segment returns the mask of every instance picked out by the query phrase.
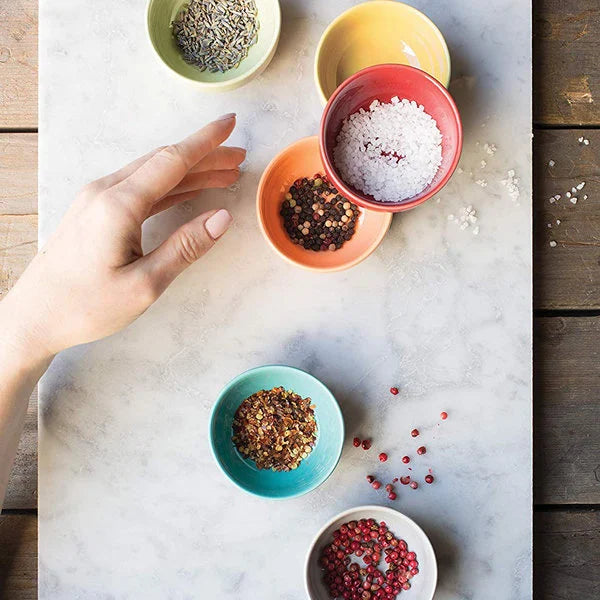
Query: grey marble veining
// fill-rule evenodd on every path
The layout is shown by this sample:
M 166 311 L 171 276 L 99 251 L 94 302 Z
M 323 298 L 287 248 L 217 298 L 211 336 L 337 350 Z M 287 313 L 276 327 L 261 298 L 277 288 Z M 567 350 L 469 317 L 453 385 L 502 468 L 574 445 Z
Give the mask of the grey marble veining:
M 298 138 L 316 133 L 321 109 L 312 81 L 314 49 L 325 24 L 354 2 L 282 1 L 283 27 L 278 53 L 262 77 L 227 95 L 209 95 L 170 75 L 154 56 L 144 32 L 145 1 L 40 0 L 40 239 L 43 244 L 81 185 L 155 146 L 175 140 L 222 112 L 237 111 L 239 124 L 231 142 L 249 148 L 243 175 L 236 189 L 205 192 L 199 201 L 154 218 L 146 226 L 146 247 L 153 247 L 186 218 L 210 207 L 226 206 L 235 215 L 235 226 L 209 255 L 186 272 L 146 314 L 127 330 L 104 341 L 70 350 L 57 357 L 41 384 L 39 480 L 40 598 L 301 600 L 305 549 L 323 522 L 338 511 L 360 503 L 388 502 L 363 480 L 374 469 L 384 481 L 403 472 L 399 457 L 416 446 L 408 432 L 416 425 L 429 452 L 413 473 L 422 477 L 431 465 L 437 482 L 414 491 L 403 487 L 393 505 L 418 521 L 430 536 L 441 566 L 437 600 L 518 600 L 531 597 L 531 30 L 529 1 L 415 1 L 437 23 L 447 39 L 453 59 L 452 90 L 464 119 L 465 141 L 461 169 L 436 200 L 395 218 L 390 232 L 374 256 L 350 271 L 329 275 L 304 272 L 286 264 L 267 247 L 256 224 L 254 198 L 259 175 L 275 153 Z M 368 454 L 347 443 L 339 466 L 327 482 L 308 496 L 275 503 L 245 495 L 225 479 L 210 456 L 206 435 L 209 410 L 222 385 L 245 368 L 279 361 L 305 368 L 329 385 L 342 405 L 348 433 L 373 437 L 373 449 Z M 447 219 L 469 204 L 478 211 L 479 236 Z M 510 168 L 519 176 L 520 200 L 513 203 L 501 182 Z M 382 449 L 391 456 L 386 466 L 375 464 Z M 483 151 L 485 142 L 498 146 L 494 157 Z M 448 410 L 450 419 L 438 426 L 440 410 Z M 396 398 L 387 393 L 391 384 L 401 388 Z

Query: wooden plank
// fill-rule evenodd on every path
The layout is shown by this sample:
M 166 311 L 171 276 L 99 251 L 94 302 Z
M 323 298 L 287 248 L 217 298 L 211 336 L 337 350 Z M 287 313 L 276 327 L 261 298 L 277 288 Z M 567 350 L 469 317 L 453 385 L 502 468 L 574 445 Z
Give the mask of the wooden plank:
M 596 511 L 552 511 L 537 513 L 534 517 L 534 599 L 539 600 L 597 600 L 600 596 L 600 520 L 600 513 Z
M 534 497 L 537 504 L 600 503 L 600 317 L 546 317 L 534 319 Z
M 35 600 L 37 596 L 37 516 L 33 514 L 11 514 L 7 515 L 0 515 L 0 597 L 12 600 Z
M 32 215 L 15 216 L 0 216 L 0 301 L 3 296 L 14 284 L 36 252 L 37 240 L 37 215 Z M 4 503 L 4 508 L 34 508 L 37 504 L 37 397 L 35 393 L 30 400 L 24 433 L 20 441 L 19 448 L 12 471 Z
M 37 508 L 37 388 L 30 399 L 24 429 L 21 437 L 17 454 L 12 469 L 3 505 L 3 509 L 32 509 Z
M 534 140 L 534 303 L 536 308 L 549 309 L 600 309 L 600 130 L 536 130 Z M 576 193 L 577 203 L 573 204 L 565 194 L 584 181 L 586 186 Z M 550 203 L 549 197 L 561 194 L 560 200 Z M 589 146 L 577 140 L 582 137 L 589 140 Z M 549 246 L 552 241 L 556 242 L 556 247 Z M 548 164 L 554 160 L 554 167 Z
M 38 0 L 9 0 L 0 3 L 0 128 L 37 128 L 37 81 L 38 61 L 37 57 L 38 35 Z
M 11 214 L 37 214 L 37 134 L 31 134 L 0 134 L 0 215 Z
M 35 254 L 37 246 L 37 215 L 0 216 L 0 300 L 14 284 Z
M 587 125 L 600 124 L 600 63 L 598 59 L 598 48 L 600 44 L 600 6 L 597 0 L 536 0 L 534 6 L 533 70 L 534 74 L 534 119 L 537 123 L 552 124 Z

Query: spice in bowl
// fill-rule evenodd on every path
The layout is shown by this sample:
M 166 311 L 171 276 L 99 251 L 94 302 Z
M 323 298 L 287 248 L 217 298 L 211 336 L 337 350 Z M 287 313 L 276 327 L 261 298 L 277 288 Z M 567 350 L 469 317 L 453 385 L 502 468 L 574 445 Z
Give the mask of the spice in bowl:
M 280 214 L 283 218 L 284 227 L 293 243 L 314 251 L 334 251 L 340 249 L 345 242 L 351 239 L 355 231 L 356 223 L 360 213 L 358 207 L 339 194 L 323 175 L 317 173 L 311 178 L 305 178 L 297 179 L 286 194 L 281 207 Z
M 347 598 L 370 599 L 380 598 L 393 599 L 404 590 L 409 590 L 411 586 L 410 580 L 419 573 L 417 556 L 415 552 L 410 551 L 405 540 L 397 538 L 388 528 L 385 522 L 369 518 L 345 523 L 332 533 L 333 539 L 323 548 L 319 560 L 325 583 L 331 598 Z M 352 554 L 363 561 L 364 565 L 351 561 Z M 378 567 L 383 560 L 386 566 L 381 568 Z
M 212 73 L 227 71 L 240 65 L 241 61 L 247 57 L 250 47 L 257 42 L 259 25 L 255 0 L 192 0 L 184 5 L 172 22 L 173 35 L 185 61 L 196 66 L 202 71 L 208 70 Z
M 233 419 L 233 442 L 241 455 L 255 462 L 257 469 L 269 469 L 286 472 L 297 468 L 303 459 L 308 457 L 315 445 L 317 434 L 317 425 L 314 413 L 314 406 L 310 398 L 303 398 L 291 391 L 287 391 L 282 387 L 277 387 L 270 390 L 261 390 L 245 399 L 238 408 Z
M 442 135 L 435 120 L 416 102 L 394 96 L 388 104 L 375 99 L 367 110 L 361 109 L 344 119 L 333 152 L 334 163 L 342 179 L 357 190 L 370 195 L 378 202 L 399 202 L 420 194 L 433 180 L 442 162 Z

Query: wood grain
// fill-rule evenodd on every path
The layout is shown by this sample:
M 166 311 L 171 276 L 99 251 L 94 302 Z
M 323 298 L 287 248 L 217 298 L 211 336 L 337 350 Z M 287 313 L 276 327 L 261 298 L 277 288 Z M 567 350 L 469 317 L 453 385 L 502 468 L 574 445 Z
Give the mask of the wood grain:
M 541 600 L 597 600 L 600 596 L 600 520 L 600 513 L 596 511 L 550 511 L 536 514 L 534 520 L 534 598 Z
M 534 143 L 534 304 L 537 309 L 600 309 L 600 130 L 539 130 L 535 132 Z M 585 181 L 585 187 L 577 193 L 577 203 L 573 205 L 565 193 Z M 561 194 L 561 199 L 551 204 L 549 197 Z M 582 144 L 577 140 L 581 137 L 590 141 L 589 145 Z M 551 241 L 556 241 L 556 247 L 550 247 Z M 554 161 L 554 166 L 549 166 L 550 161 Z
M 13 214 L 37 214 L 37 134 L 30 134 L 0 134 L 0 215 Z
M 8 600 L 35 600 L 37 596 L 37 516 L 28 514 L 11 514 L 7 515 L 0 515 L 0 598 Z
M 600 44 L 600 6 L 597 0 L 536 0 L 534 4 L 534 35 L 533 42 L 534 68 L 534 119 L 537 123 L 569 125 L 600 125 L 600 62 L 597 57 Z
M 600 503 L 600 317 L 581 317 L 575 318 L 549 317 L 534 319 L 534 480 L 535 502 L 539 504 Z
M 17 454 L 11 472 L 3 505 L 3 509 L 33 509 L 37 507 L 37 423 L 38 419 L 37 410 L 37 388 L 30 399 L 24 429 L 21 437 Z
M 0 216 L 0 300 L 14 284 L 35 254 L 37 246 L 37 215 L 10 215 L 8 216 Z
M 37 55 L 38 37 L 38 0 L 5 0 L 0 3 L 0 128 L 37 128 L 37 85 L 38 59 Z

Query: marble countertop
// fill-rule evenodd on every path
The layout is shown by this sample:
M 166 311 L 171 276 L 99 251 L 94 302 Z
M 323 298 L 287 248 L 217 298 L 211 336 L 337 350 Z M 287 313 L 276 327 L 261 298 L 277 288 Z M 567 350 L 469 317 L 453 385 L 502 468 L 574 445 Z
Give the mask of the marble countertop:
M 209 95 L 172 76 L 154 56 L 144 32 L 145 1 L 40 0 L 40 239 L 43 244 L 82 184 L 116 168 L 154 146 L 176 140 L 222 112 L 236 111 L 239 123 L 231 141 L 249 149 L 240 183 L 231 189 L 205 193 L 197 203 L 179 207 L 147 223 L 145 244 L 150 249 L 192 214 L 224 205 L 235 215 L 235 225 L 209 256 L 188 270 L 148 312 L 127 330 L 100 342 L 66 351 L 56 358 L 40 387 L 39 506 L 40 598 L 294 600 L 304 598 L 303 565 L 305 550 L 322 523 L 339 511 L 363 503 L 389 503 L 416 520 L 431 537 L 440 565 L 437 600 L 531 598 L 531 12 L 529 2 L 416 1 L 446 36 L 453 60 L 452 91 L 464 120 L 465 145 L 460 169 L 436 200 L 394 218 L 390 233 L 372 257 L 350 271 L 327 275 L 304 272 L 285 263 L 264 243 L 256 222 L 254 196 L 260 174 L 275 153 L 298 138 L 316 133 L 322 108 L 312 81 L 314 48 L 327 23 L 354 1 L 282 0 L 283 30 L 277 54 L 264 75 L 228 95 Z M 326 382 L 340 401 L 349 435 L 339 466 L 325 484 L 309 495 L 279 503 L 243 494 L 222 475 L 211 457 L 206 434 L 209 411 L 222 385 L 243 370 L 272 361 L 302 367 Z M 412 427 L 418 427 L 437 481 L 416 490 L 402 489 L 393 504 L 363 481 L 376 462 L 375 450 L 387 450 L 391 460 L 376 469 L 385 480 L 401 473 L 399 457 L 406 452 Z M 470 205 L 477 210 L 479 233 L 461 229 L 450 217 Z M 352 435 L 372 437 L 371 455 L 351 447 Z M 513 168 L 520 192 L 516 202 L 502 182 Z M 401 388 L 398 397 L 388 394 L 391 384 Z M 451 416 L 438 426 L 441 409 Z M 498 147 L 488 154 L 485 143 Z

